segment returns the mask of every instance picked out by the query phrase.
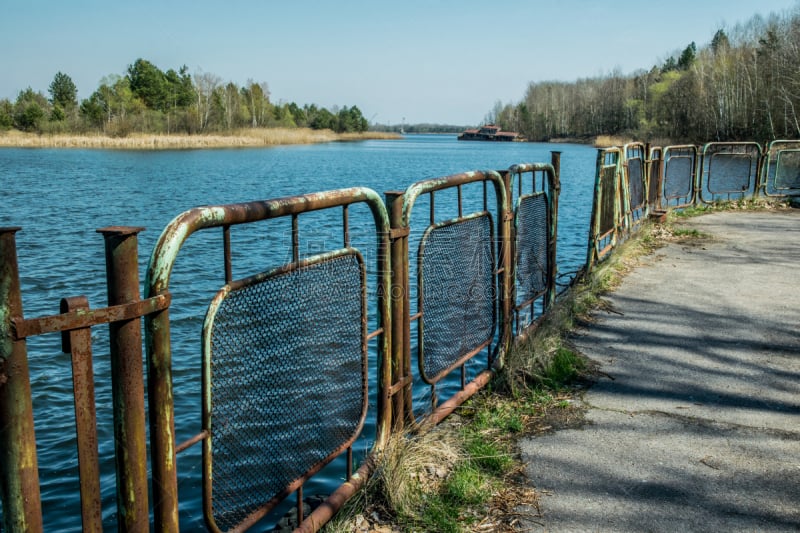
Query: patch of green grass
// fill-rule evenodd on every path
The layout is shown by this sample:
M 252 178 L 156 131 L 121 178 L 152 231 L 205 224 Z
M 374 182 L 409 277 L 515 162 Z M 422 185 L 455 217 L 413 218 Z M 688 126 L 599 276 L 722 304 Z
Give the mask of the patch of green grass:
M 669 212 L 671 217 L 682 218 L 688 218 L 697 216 L 705 214 L 711 211 L 711 207 L 707 205 L 699 205 L 697 206 L 691 206 L 683 208 L 675 209 Z
M 544 374 L 542 377 L 542 384 L 557 391 L 572 382 L 585 367 L 585 362 L 574 351 L 562 346 L 557 349 L 550 362 L 545 368 Z
M 675 237 L 694 238 L 700 238 L 706 236 L 705 234 L 696 229 L 677 228 L 672 230 L 672 232 Z
M 441 497 L 453 505 L 458 506 L 475 506 L 483 504 L 487 501 L 491 491 L 487 489 L 490 484 L 490 478 L 480 469 L 468 462 L 460 464 L 448 478 L 443 485 L 441 493 Z
M 465 446 L 469 459 L 469 463 L 489 474 L 497 475 L 501 475 L 506 472 L 513 462 L 512 458 L 508 450 L 503 445 L 477 433 L 469 432 L 465 437 Z
M 513 409 L 513 407 L 507 404 L 495 404 L 478 409 L 474 415 L 472 427 L 477 432 L 497 429 L 514 433 L 522 432 L 523 424 L 520 414 Z
M 444 533 L 459 533 L 463 531 L 461 522 L 459 519 L 459 509 L 437 493 L 425 499 L 424 506 L 417 520 L 415 517 L 408 517 L 401 525 L 406 527 L 410 530 L 421 528 L 427 531 L 438 531 Z

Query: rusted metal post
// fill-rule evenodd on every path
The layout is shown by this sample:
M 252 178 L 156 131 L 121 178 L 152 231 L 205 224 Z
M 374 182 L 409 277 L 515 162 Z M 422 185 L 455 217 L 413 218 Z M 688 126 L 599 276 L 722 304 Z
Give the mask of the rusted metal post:
M 157 532 L 179 532 L 176 453 L 175 444 L 174 411 L 172 385 L 169 308 L 145 317 L 148 348 L 148 400 L 150 407 L 150 434 L 154 527 Z M 168 292 L 148 293 L 149 297 Z
M 513 329 L 514 307 L 516 295 L 516 285 L 515 281 L 516 269 L 516 237 L 514 221 L 513 190 L 513 176 L 511 172 L 503 170 L 499 172 L 502 178 L 505 195 L 505 201 L 501 207 L 500 221 L 498 223 L 498 237 L 499 243 L 498 256 L 499 266 L 501 271 L 498 279 L 501 316 L 500 324 L 502 328 L 498 353 L 503 354 L 507 353 L 511 346 L 513 339 Z
M 141 327 L 139 318 L 110 324 L 112 390 L 114 409 L 114 427 L 117 482 L 118 530 L 132 532 L 149 531 L 147 460 Z M 140 301 L 138 267 L 137 234 L 144 228 L 120 227 L 108 227 L 96 230 L 105 238 L 106 265 L 108 285 L 108 305 L 116 305 Z
M 403 225 L 403 205 L 404 193 L 396 191 L 385 192 L 386 204 L 388 208 L 392 235 L 390 250 L 391 280 L 390 308 L 391 312 L 391 367 L 392 421 L 394 430 L 402 430 L 406 420 L 413 420 L 411 382 L 405 378 L 411 375 L 410 348 L 410 326 L 408 322 L 410 314 L 410 304 L 408 296 L 409 274 L 408 243 L 409 229 Z
M 595 172 L 595 183 L 592 208 L 590 219 L 588 241 L 586 264 L 586 271 L 587 275 L 592 272 L 597 258 L 596 248 L 599 231 L 599 227 L 601 212 L 601 201 L 600 197 L 602 168 L 604 163 L 605 151 L 603 148 L 598 148 L 597 152 Z
M 82 531 L 85 533 L 102 532 L 102 516 L 100 482 L 98 442 L 97 436 L 95 395 L 92 356 L 91 327 L 86 327 L 62 333 L 63 351 L 72 355 L 73 391 L 76 422 L 76 431 L 81 500 Z M 66 298 L 61 301 L 61 314 L 73 311 L 89 309 L 88 299 L 84 296 Z
M 561 155 L 561 151 L 551 151 L 551 162 L 553 169 L 553 175 L 550 184 L 550 210 L 549 225 L 550 239 L 548 251 L 547 295 L 544 305 L 544 309 L 547 310 L 555 303 L 557 292 L 557 278 L 558 274 L 557 247 L 558 210 L 560 191 L 560 175 Z
M 0 228 L 0 494 L 2 501 L 3 529 L 10 532 L 22 531 L 41 532 L 43 528 L 30 382 L 25 339 L 15 340 L 10 319 L 23 316 L 15 238 L 15 234 L 20 228 L 9 228 Z

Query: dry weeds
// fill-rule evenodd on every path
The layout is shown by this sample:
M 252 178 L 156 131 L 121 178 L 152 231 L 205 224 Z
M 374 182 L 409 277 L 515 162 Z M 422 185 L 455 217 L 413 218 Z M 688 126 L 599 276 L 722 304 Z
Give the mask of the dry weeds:
M 371 139 L 397 139 L 398 135 L 389 133 L 375 132 L 337 134 L 330 130 L 313 130 L 306 128 L 257 128 L 237 130 L 226 135 L 216 134 L 181 135 L 177 134 L 134 134 L 124 137 L 113 137 L 97 134 L 78 135 L 66 134 L 47 134 L 41 135 L 13 130 L 0 133 L 0 147 L 43 148 L 79 148 L 102 149 L 145 150 L 199 149 L 208 148 L 240 148 L 366 140 Z

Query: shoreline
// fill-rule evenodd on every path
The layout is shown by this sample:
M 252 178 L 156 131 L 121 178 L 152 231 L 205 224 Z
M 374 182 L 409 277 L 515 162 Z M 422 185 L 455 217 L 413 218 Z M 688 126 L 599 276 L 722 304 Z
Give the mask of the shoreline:
M 100 134 L 81 135 L 69 134 L 41 134 L 20 132 L 16 130 L 0 132 L 0 148 L 71 148 L 94 149 L 146 150 L 165 150 L 227 148 L 252 148 L 289 145 L 314 144 L 332 142 L 354 142 L 366 140 L 397 139 L 402 137 L 397 134 L 380 132 L 346 133 L 338 134 L 330 130 L 313 130 L 306 128 L 262 128 L 238 130 L 228 134 L 132 134 L 125 137 L 112 137 Z

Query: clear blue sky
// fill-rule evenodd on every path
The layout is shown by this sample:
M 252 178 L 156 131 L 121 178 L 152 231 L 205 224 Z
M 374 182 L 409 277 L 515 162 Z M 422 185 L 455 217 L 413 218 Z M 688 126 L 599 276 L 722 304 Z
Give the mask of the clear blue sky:
M 19 91 L 29 86 L 44 93 L 58 70 L 67 73 L 78 86 L 80 100 L 89 97 L 104 76 L 123 73 L 140 56 L 165 70 L 187 65 L 192 74 L 201 69 L 241 85 L 249 79 L 268 82 L 274 102 L 315 103 L 322 106 L 358 105 L 366 118 L 378 123 L 431 122 L 465 125 L 478 124 L 497 101 L 518 102 L 530 81 L 558 80 L 569 81 L 608 73 L 617 68 L 625 74 L 654 65 L 693 41 L 700 47 L 708 43 L 718 27 L 730 27 L 756 16 L 798 8 L 798 0 L 674 0 L 663 2 L 618 0 L 613 2 L 581 0 L 338 0 L 334 1 L 202 0 L 0 0 L 0 98 L 15 99 Z

